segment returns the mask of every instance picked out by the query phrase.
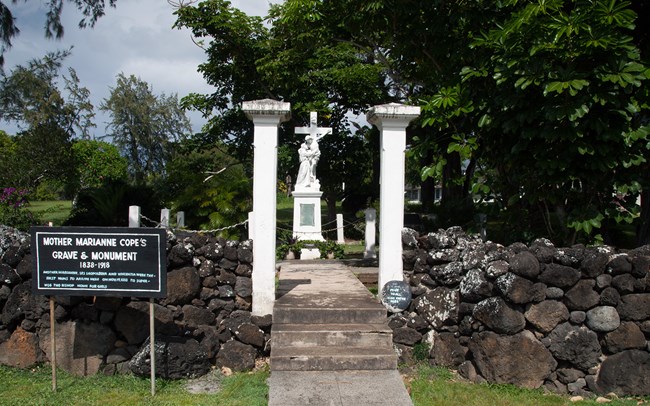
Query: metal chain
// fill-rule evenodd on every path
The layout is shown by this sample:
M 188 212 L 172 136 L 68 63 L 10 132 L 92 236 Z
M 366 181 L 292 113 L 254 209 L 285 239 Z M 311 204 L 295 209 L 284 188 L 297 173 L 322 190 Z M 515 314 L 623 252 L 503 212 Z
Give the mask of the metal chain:
M 235 228 L 244 225 L 248 223 L 248 219 L 245 220 L 239 223 L 229 226 L 223 227 L 218 229 L 206 230 L 193 230 L 181 228 L 171 228 L 171 230 L 178 231 L 190 232 L 203 233 L 215 233 Z
M 344 227 L 339 227 L 323 230 L 320 231 L 322 232 L 326 232 L 335 231 L 340 229 L 344 229 L 351 226 L 354 226 L 363 222 L 365 222 L 365 220 L 358 220 L 354 222 L 345 221 L 349 224 L 342 226 Z M 276 229 L 286 231 L 293 231 L 293 229 L 284 228 L 284 227 L 277 226 Z M 329 222 L 328 224 L 332 223 L 333 222 Z
M 154 228 L 161 228 L 162 223 L 155 221 L 143 215 L 140 215 L 140 218 L 149 222 L 152 224 L 154 224 Z
M 248 223 L 248 219 L 247 219 L 239 223 L 229 226 L 223 227 L 218 229 L 206 230 L 194 230 L 182 228 L 177 228 L 169 227 L 169 230 L 176 231 L 192 232 L 199 233 L 215 233 L 235 228 L 244 225 Z M 155 225 L 154 228 L 162 228 L 162 223 L 152 220 L 141 214 L 141 219 L 145 220 Z

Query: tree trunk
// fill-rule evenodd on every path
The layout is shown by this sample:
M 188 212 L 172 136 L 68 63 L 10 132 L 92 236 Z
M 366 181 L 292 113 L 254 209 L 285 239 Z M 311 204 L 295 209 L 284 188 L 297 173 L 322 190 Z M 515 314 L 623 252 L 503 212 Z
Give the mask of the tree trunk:
M 462 184 L 458 184 L 455 180 L 459 179 L 462 176 L 460 154 L 454 152 L 450 154 L 446 154 L 447 163 L 444 167 L 443 171 L 442 190 L 442 198 L 441 205 L 449 207 L 458 205 L 465 197 Z
M 428 213 L 432 212 L 435 202 L 435 187 L 437 182 L 434 177 L 430 177 L 421 183 L 421 194 L 420 194 L 422 205 L 423 212 Z

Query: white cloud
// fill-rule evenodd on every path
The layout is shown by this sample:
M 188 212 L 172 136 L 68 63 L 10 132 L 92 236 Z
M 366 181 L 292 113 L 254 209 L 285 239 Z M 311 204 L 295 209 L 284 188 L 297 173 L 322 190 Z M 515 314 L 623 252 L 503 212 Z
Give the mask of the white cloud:
M 115 86 L 116 74 L 135 75 L 148 82 L 156 94 L 165 93 L 169 95 L 175 93 L 180 97 L 192 92 L 208 93 L 212 90 L 197 71 L 198 65 L 206 60 L 204 52 L 192 42 L 189 30 L 172 29 L 175 19 L 172 7 L 164 0 L 117 0 L 117 7 L 107 9 L 105 16 L 99 19 L 94 28 L 80 29 L 76 28 L 81 16 L 72 4 L 65 2 L 62 19 L 65 29 L 64 38 L 59 41 L 45 39 L 43 30 L 45 15 L 42 3 L 34 1 L 9 4 L 14 13 L 21 33 L 13 42 L 13 48 L 5 53 L 5 70 L 9 71 L 15 64 L 23 64 L 31 59 L 42 57 L 47 52 L 74 47 L 71 55 L 65 63 L 76 70 L 82 85 L 90 90 L 93 104 L 97 107 L 109 95 L 110 87 Z M 282 0 L 233 0 L 231 4 L 249 15 L 265 16 L 270 3 L 278 3 Z M 109 119 L 104 113 L 97 111 L 97 135 L 103 135 L 104 123 Z M 194 130 L 198 131 L 205 121 L 196 114 L 189 114 Z M 16 130 L 0 122 L 0 128 L 12 133 Z

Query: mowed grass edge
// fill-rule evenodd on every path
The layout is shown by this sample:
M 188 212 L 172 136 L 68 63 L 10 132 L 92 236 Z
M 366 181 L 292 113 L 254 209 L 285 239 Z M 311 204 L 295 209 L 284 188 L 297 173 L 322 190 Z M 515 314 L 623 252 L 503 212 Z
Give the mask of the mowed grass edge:
M 52 392 L 51 368 L 45 365 L 26 370 L 0 366 L 0 405 L 148 405 L 214 405 L 237 406 L 261 406 L 267 404 L 268 392 L 266 381 L 269 375 L 268 369 L 249 373 L 238 373 L 225 377 L 217 383 L 221 388 L 217 394 L 191 394 L 185 387 L 187 380 L 171 381 L 156 379 L 156 396 L 151 396 L 150 380 L 132 375 L 107 376 L 100 374 L 88 377 L 77 377 L 62 371 L 57 371 L 57 392 Z
M 459 378 L 452 372 L 444 368 L 429 366 L 425 364 L 421 364 L 402 372 L 413 401 L 414 406 L 553 406 L 567 405 L 588 406 L 601 405 L 593 398 L 572 402 L 568 396 L 562 396 L 548 393 L 540 389 L 526 389 L 517 387 L 513 385 L 481 384 L 474 384 Z M 650 404 L 650 398 L 644 398 L 614 399 L 606 405 L 621 406 L 645 405 Z
M 130 375 L 77 377 L 62 371 L 58 372 L 58 389 L 55 394 L 51 389 L 51 368 L 44 365 L 27 370 L 0 366 L 0 405 L 123 405 L 127 404 L 148 405 L 203 405 L 248 406 L 266 405 L 268 401 L 268 389 L 266 381 L 270 373 L 267 369 L 249 373 L 237 373 L 221 379 L 216 383 L 221 389 L 216 394 L 190 394 L 186 388 L 187 380 L 169 381 L 158 379 L 156 385 L 156 396 L 151 396 L 149 379 Z M 444 368 L 419 365 L 402 372 L 415 406 L 483 406 L 487 405 L 514 406 L 598 405 L 594 398 L 573 403 L 567 396 L 552 395 L 540 390 L 523 389 L 510 385 L 474 384 L 458 379 L 454 373 Z M 640 398 L 615 399 L 607 405 L 617 406 L 650 405 L 650 397 Z

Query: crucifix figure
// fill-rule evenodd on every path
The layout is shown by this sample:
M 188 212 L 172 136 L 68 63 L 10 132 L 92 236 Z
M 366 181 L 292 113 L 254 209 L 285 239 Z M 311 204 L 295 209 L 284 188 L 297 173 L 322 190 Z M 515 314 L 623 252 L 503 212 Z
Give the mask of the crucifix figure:
M 320 155 L 318 141 L 327 134 L 331 133 L 332 128 L 317 127 L 317 112 L 310 112 L 310 123 L 309 127 L 295 127 L 295 134 L 306 134 L 305 139 L 299 150 L 300 165 L 298 175 L 295 183 L 296 189 L 309 188 L 313 186 L 316 190 L 320 190 L 320 185 L 316 177 L 316 168 Z

